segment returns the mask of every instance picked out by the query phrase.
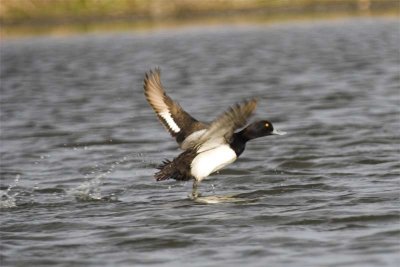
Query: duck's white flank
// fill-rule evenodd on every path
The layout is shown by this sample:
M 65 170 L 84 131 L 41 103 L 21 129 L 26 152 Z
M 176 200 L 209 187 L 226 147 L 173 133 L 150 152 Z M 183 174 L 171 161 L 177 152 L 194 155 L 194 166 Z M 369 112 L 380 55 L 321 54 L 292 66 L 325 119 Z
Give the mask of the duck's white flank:
M 180 132 L 181 129 L 179 127 L 175 122 L 172 117 L 169 111 L 162 111 L 164 112 L 160 112 L 159 114 L 166 122 L 170 128 L 170 129 L 176 133 Z
M 193 160 L 191 164 L 191 174 L 195 177 L 197 181 L 200 181 L 214 172 L 219 170 L 233 162 L 237 159 L 236 153 L 231 149 L 229 145 L 222 145 L 203 152 L 197 155 Z

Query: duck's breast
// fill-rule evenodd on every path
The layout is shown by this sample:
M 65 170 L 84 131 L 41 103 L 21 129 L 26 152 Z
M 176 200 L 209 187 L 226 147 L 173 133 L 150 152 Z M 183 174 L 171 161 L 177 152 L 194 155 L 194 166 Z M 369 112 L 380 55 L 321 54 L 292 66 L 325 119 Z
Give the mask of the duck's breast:
M 206 151 L 199 153 L 193 160 L 191 164 L 191 173 L 196 179 L 196 180 L 200 181 L 214 172 L 219 170 L 233 162 L 237 159 L 236 153 L 231 149 L 229 145 L 221 145 Z

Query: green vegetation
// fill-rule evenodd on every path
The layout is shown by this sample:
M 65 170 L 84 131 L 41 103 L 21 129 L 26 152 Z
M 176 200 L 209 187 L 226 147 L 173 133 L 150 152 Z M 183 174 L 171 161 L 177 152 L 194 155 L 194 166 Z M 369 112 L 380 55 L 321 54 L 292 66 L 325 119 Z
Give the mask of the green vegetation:
M 264 21 L 283 18 L 316 17 L 342 15 L 363 15 L 390 14 L 399 16 L 399 0 L 201 0 L 75 0 L 1 0 L 0 5 L 0 22 L 3 35 L 10 35 L 23 31 L 44 33 L 62 29 L 66 31 L 89 31 L 102 28 L 142 28 L 174 25 L 184 23 L 214 23 L 242 21 Z

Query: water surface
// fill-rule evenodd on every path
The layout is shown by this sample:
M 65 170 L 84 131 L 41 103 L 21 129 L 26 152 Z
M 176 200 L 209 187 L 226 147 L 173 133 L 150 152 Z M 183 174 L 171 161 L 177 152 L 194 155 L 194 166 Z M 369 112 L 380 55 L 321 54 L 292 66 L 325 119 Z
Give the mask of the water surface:
M 373 19 L 265 26 L 197 28 L 137 34 L 130 33 L 50 38 L 30 38 L 2 41 L 0 45 L 1 65 L 1 237 L 0 252 L 1 266 L 354 266 L 397 266 L 400 262 L 399 165 L 399 25 L 397 20 Z M 172 158 L 180 153 L 176 145 L 159 123 L 142 94 L 144 72 L 155 66 L 161 66 L 163 81 L 170 95 L 199 120 L 210 121 L 235 101 L 258 95 L 260 102 L 255 118 L 268 119 L 289 134 L 278 137 L 268 137 L 251 142 L 239 160 L 203 182 L 200 189 L 204 196 L 235 195 L 245 201 L 204 204 L 190 201 L 191 183 L 155 182 L 152 176 L 157 165 L 165 158 Z

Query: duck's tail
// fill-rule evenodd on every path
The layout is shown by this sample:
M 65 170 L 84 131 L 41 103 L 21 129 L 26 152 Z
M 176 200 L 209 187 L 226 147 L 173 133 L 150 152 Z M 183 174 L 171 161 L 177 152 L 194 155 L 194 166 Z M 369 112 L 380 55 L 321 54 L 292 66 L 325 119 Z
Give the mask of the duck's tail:
M 173 180 L 176 175 L 176 171 L 174 166 L 175 166 L 174 162 L 167 159 L 166 159 L 156 168 L 159 170 L 154 176 L 157 181 L 161 181 L 166 180 L 172 178 Z
M 161 181 L 169 179 L 174 179 L 180 181 L 187 181 L 194 178 L 190 172 L 190 166 L 191 162 L 195 155 L 195 152 L 191 151 L 185 151 L 176 158 L 171 161 L 167 159 L 163 161 L 163 163 L 157 167 L 158 171 L 154 176 L 157 181 Z

